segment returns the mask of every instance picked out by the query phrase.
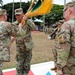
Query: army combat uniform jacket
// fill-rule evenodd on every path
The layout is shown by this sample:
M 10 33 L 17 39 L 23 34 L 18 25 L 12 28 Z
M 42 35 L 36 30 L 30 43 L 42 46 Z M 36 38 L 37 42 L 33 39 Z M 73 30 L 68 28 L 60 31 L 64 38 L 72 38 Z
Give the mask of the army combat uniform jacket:
M 10 53 L 9 49 L 10 45 L 10 39 L 11 35 L 14 36 L 16 36 L 17 29 L 12 25 L 11 24 L 11 23 L 3 21 L 0 21 L 0 60 L 3 61 L 10 61 L 10 55 L 9 57 Z M 19 35 L 19 32 L 18 33 Z
M 32 49 L 34 45 L 31 34 L 31 31 L 35 29 L 35 24 L 31 21 L 33 20 L 28 19 L 24 26 L 23 27 L 23 35 L 25 36 L 21 37 L 18 35 L 16 38 L 16 44 L 17 48 L 18 48 L 20 49 L 16 49 L 20 51 L 31 50 Z M 13 24 L 17 27 L 19 23 L 18 21 L 15 21 Z
M 75 19 L 72 19 L 66 22 L 62 25 L 61 30 L 58 36 L 58 40 L 57 49 L 57 56 L 56 61 L 57 59 L 56 64 L 59 65 L 61 67 L 64 74 L 64 75 L 67 74 L 71 74 L 69 75 L 73 74 L 72 75 L 74 74 L 75 75 Z

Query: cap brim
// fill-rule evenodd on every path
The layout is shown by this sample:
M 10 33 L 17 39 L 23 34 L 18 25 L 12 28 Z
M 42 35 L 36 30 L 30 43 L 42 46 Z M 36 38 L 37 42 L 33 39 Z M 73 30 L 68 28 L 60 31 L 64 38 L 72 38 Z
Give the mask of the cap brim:
M 19 15 L 23 13 L 15 13 L 15 15 Z

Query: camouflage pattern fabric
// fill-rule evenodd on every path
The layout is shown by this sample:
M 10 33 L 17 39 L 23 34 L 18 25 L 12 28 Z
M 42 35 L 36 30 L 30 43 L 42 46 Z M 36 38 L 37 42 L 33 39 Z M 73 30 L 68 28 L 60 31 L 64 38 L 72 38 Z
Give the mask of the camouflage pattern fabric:
M 16 34 L 17 32 L 17 30 L 15 26 L 11 25 L 11 23 L 3 21 L 0 21 L 0 75 L 4 75 L 2 73 L 2 63 L 5 62 L 9 62 L 10 60 L 10 50 L 9 49 L 10 45 L 10 41 L 11 35 L 14 36 L 18 35 Z M 20 30 L 18 28 L 19 32 L 21 29 L 22 32 L 21 28 Z M 19 33 L 18 32 L 18 34 L 19 34 Z
M 0 24 L 0 60 L 3 61 L 10 61 L 10 53 L 9 49 L 10 45 L 10 40 L 11 34 L 13 36 L 17 35 L 15 33 L 16 28 L 15 30 L 13 26 L 12 28 L 12 25 L 8 22 L 1 21 Z
M 0 75 L 3 75 L 2 70 L 2 64 L 3 66 L 1 59 L 0 62 Z
M 57 29 L 53 35 L 54 35 L 56 36 L 52 39 L 55 39 L 55 42 L 53 47 L 52 50 L 54 57 L 55 66 L 56 66 L 56 62 L 57 58 L 56 60 L 57 54 L 57 50 L 58 40 L 60 29 L 57 28 Z
M 16 55 L 16 59 L 17 63 L 16 65 L 17 75 L 27 75 L 30 69 L 30 63 L 32 56 L 32 49 L 34 45 L 31 34 L 31 32 L 34 28 L 35 30 L 35 24 L 29 19 L 28 19 L 23 28 L 23 35 L 25 35 L 21 37 L 19 36 L 16 37 L 16 46 L 17 50 L 15 51 L 17 51 Z M 17 26 L 18 25 L 18 21 L 17 21 L 12 24 L 15 24 Z
M 23 36 L 23 34 L 20 34 L 23 33 L 22 31 L 23 31 L 22 28 L 19 28 L 19 27 L 17 28 L 13 25 L 11 23 L 5 21 L 7 20 L 7 11 L 5 9 L 0 9 L 0 75 L 4 75 L 2 74 L 2 64 L 3 64 L 3 62 L 7 62 L 10 61 L 10 51 L 9 51 L 9 47 L 10 47 L 11 34 L 12 36 L 16 36 L 16 35 L 18 36 L 18 35 L 22 35 Z M 18 34 L 17 34 L 17 31 L 18 31 Z M 20 32 L 21 32 L 21 33 Z
M 16 58 L 17 63 L 16 66 L 17 74 L 15 75 L 27 75 L 30 69 L 30 63 L 32 56 L 32 50 L 27 51 L 21 52 L 17 51 Z
M 75 75 L 75 19 L 72 19 L 66 22 L 62 25 L 61 30 L 58 36 L 57 44 L 56 45 L 57 53 L 56 60 L 56 64 L 61 66 L 63 73 L 63 75 Z M 61 74 L 56 74 L 59 75 Z

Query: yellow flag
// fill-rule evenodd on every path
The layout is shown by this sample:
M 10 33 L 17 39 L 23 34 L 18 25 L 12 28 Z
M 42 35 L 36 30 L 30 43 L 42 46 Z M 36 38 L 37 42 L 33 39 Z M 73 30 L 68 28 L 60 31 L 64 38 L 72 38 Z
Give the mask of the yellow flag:
M 29 17 L 41 15 L 49 13 L 51 8 L 52 8 L 52 0 L 39 0 L 35 6 L 28 12 L 26 14 L 27 17 Z
M 34 7 L 30 8 L 30 9 L 25 15 L 29 18 L 35 16 L 41 15 L 49 13 L 52 7 L 52 0 L 38 0 Z M 26 23 L 22 20 L 21 24 L 22 24 Z

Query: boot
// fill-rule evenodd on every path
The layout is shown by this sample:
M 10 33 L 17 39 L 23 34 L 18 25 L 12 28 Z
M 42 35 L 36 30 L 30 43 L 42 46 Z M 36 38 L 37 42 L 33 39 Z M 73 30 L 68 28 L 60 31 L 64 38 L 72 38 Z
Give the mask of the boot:
M 51 68 L 51 70 L 56 72 L 57 68 L 55 67 L 53 68 Z

